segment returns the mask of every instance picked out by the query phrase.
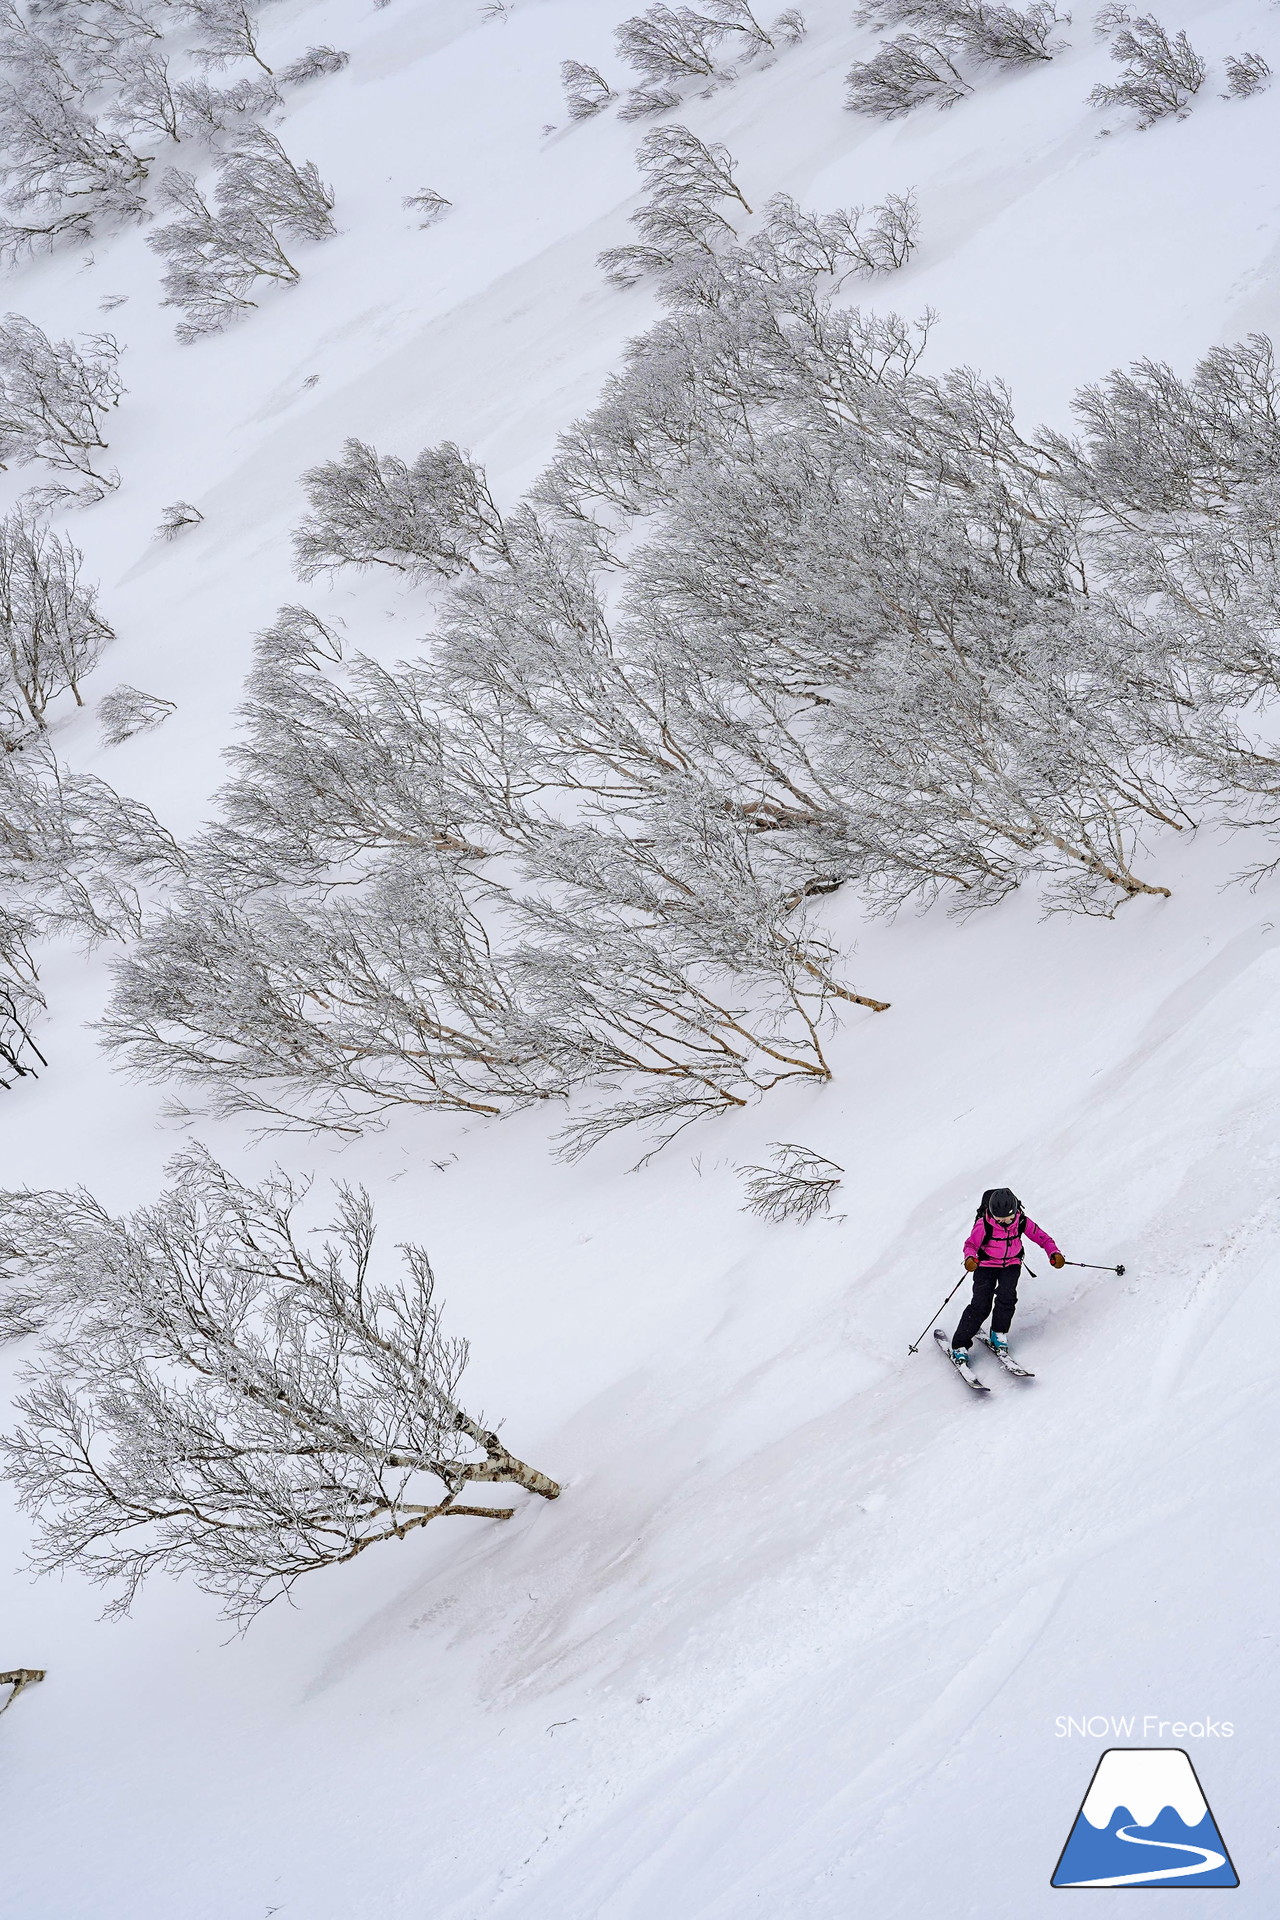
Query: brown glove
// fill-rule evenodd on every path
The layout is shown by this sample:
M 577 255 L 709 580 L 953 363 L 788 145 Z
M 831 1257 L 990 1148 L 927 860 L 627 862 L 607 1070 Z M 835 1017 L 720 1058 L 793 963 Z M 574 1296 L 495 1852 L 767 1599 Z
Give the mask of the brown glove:
M 978 1264 L 978 1260 L 977 1256 L 968 1256 L 965 1261 L 965 1267 L 966 1271 L 971 1272 L 976 1271 Z
M 1050 1264 L 1055 1268 L 1061 1268 L 1066 1264 L 1064 1256 L 1060 1252 L 1056 1252 L 1050 1256 Z

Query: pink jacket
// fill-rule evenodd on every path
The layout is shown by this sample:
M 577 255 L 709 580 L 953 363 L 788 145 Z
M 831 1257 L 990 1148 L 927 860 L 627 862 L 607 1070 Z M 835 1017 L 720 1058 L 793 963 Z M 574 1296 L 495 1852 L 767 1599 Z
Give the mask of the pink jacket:
M 1051 1256 L 1059 1252 L 1054 1240 L 1025 1214 L 1018 1214 L 1007 1226 L 980 1214 L 964 1246 L 964 1258 L 979 1256 L 980 1267 L 1006 1267 L 1020 1264 L 1023 1258 L 1022 1233 L 1026 1234 Z

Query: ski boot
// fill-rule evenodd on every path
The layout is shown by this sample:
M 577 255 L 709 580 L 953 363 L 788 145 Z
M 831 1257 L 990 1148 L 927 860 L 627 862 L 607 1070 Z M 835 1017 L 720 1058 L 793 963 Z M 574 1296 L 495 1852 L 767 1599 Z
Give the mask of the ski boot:
M 957 1364 L 968 1364 L 971 1356 L 968 1347 L 951 1347 L 950 1352 L 950 1358 Z
M 996 1332 L 992 1330 L 987 1337 L 992 1351 L 998 1354 L 1009 1354 L 1009 1342 L 1006 1334 Z

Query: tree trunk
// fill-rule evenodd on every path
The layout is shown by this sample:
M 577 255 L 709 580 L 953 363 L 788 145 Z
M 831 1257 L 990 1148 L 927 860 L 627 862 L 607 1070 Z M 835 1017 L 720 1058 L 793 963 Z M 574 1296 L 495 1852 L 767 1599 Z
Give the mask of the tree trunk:
M 16 1669 L 0 1673 L 0 1685 L 9 1685 L 12 1690 L 8 1698 L 0 1709 L 0 1714 L 8 1708 L 27 1685 L 44 1680 L 46 1670 L 26 1669 Z
M 561 1486 L 544 1474 L 521 1461 L 507 1450 L 495 1433 L 483 1429 L 464 1412 L 458 1411 L 455 1416 L 455 1428 L 483 1447 L 488 1457 L 488 1464 L 471 1466 L 466 1469 L 467 1477 L 474 1480 L 511 1482 L 548 1499 L 559 1497 Z

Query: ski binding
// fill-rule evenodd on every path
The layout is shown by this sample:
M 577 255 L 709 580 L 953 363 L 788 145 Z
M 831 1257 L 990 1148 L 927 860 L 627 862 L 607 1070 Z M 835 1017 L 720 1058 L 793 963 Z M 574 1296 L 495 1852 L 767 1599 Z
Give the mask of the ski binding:
M 992 1346 L 988 1334 L 984 1331 L 980 1331 L 977 1337 L 988 1347 L 1005 1371 L 1015 1377 L 1029 1379 L 1036 1378 L 1034 1373 L 1015 1362 L 1009 1354 Z
M 984 1394 L 992 1391 L 972 1373 L 968 1364 L 956 1361 L 952 1358 L 950 1342 L 946 1335 L 939 1329 L 935 1329 L 933 1337 L 943 1355 L 972 1391 Z

